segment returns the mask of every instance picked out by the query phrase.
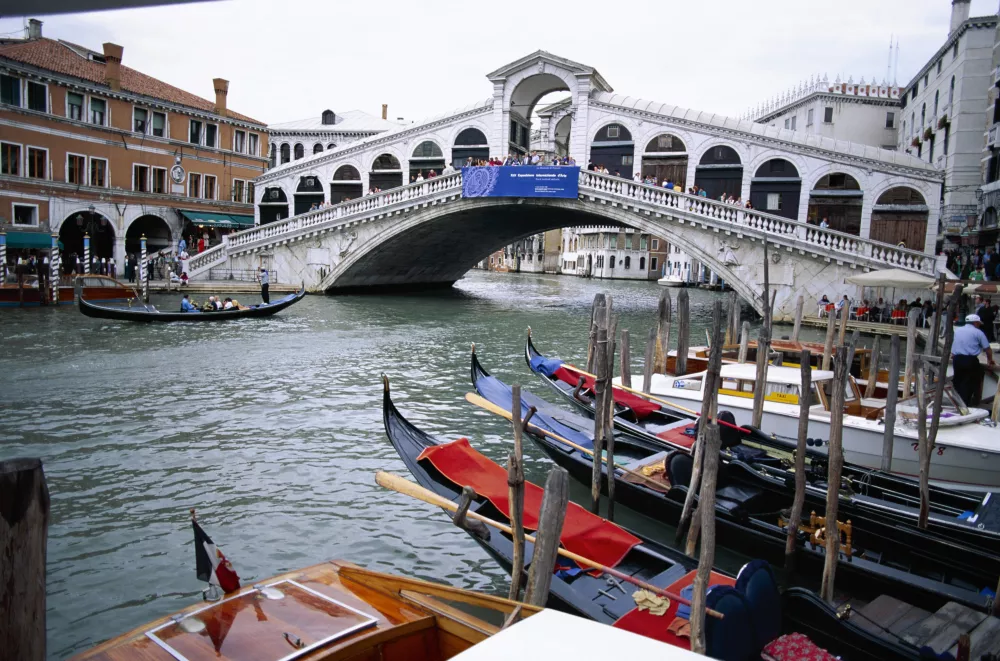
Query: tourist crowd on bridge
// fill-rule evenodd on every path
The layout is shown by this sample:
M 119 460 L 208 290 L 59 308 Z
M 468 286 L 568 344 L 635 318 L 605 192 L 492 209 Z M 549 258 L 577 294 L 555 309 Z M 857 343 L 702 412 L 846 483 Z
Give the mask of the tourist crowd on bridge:
M 961 280 L 982 281 L 1000 281 L 1000 240 L 996 245 L 983 249 L 978 247 L 974 248 L 967 246 L 959 247 L 945 252 L 946 258 L 946 267 Z

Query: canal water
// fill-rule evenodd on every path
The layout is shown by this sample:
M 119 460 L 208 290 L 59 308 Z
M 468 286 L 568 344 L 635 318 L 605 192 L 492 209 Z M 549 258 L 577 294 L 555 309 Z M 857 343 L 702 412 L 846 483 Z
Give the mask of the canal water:
M 202 525 L 223 549 L 246 584 L 331 558 L 344 558 L 371 568 L 438 580 L 465 588 L 505 593 L 508 579 L 484 552 L 438 510 L 376 487 L 374 471 L 406 471 L 385 437 L 381 417 L 381 372 L 389 376 L 399 410 L 420 426 L 448 441 L 465 435 L 490 458 L 504 462 L 513 438 L 508 424 L 468 405 L 470 344 L 474 341 L 483 364 L 499 378 L 544 392 L 522 361 L 525 330 L 531 326 L 539 350 L 583 363 L 589 310 L 595 293 L 608 291 L 633 339 L 634 373 L 640 373 L 644 339 L 655 318 L 659 289 L 655 283 L 587 280 L 573 277 L 472 272 L 449 291 L 423 295 L 367 297 L 310 297 L 275 318 L 218 324 L 145 325 L 88 319 L 73 309 L 9 309 L 0 313 L 0 457 L 41 456 L 52 500 L 48 552 L 48 656 L 56 660 L 195 602 L 203 585 L 195 577 L 189 508 L 197 508 Z M 702 343 L 718 294 L 691 289 L 692 342 Z M 625 510 L 618 520 L 662 541 L 672 541 L 673 530 Z M 527 478 L 542 483 L 551 464 L 535 446 L 525 443 Z M 588 489 L 574 483 L 571 498 L 584 503 Z M 722 553 L 721 564 L 735 570 L 742 559 Z M 165 309 L 179 304 L 174 296 L 153 300 Z

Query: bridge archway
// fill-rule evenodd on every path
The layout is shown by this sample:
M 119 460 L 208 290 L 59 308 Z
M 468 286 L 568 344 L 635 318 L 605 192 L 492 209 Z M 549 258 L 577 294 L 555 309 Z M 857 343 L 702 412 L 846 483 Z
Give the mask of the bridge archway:
M 382 153 L 373 160 L 369 177 L 369 183 L 370 189 L 388 190 L 402 185 L 403 172 L 398 157 L 391 153 Z
M 285 164 L 290 162 L 291 149 L 289 143 L 283 143 L 280 148 L 281 160 L 281 164 Z
M 505 127 L 506 141 L 502 141 L 502 148 L 509 152 L 527 153 L 530 148 L 531 119 L 538 103 L 549 94 L 556 92 L 569 92 L 574 99 L 578 83 L 571 73 L 558 67 L 552 67 L 548 70 L 533 68 L 519 72 L 507 80 L 507 88 L 511 92 L 505 94 L 503 109 L 509 114 L 509 121 Z
M 739 155 L 733 147 L 723 144 L 714 144 L 703 153 L 696 168 L 695 180 L 694 185 L 706 191 L 707 197 L 718 200 L 723 193 L 739 199 L 742 195 L 743 166 Z
M 324 149 L 322 143 L 316 143 L 313 147 L 313 154 L 317 154 L 323 152 Z
M 67 216 L 60 226 L 59 231 L 59 240 L 63 245 L 63 253 L 68 257 L 73 254 L 79 256 L 82 264 L 84 253 L 84 234 L 88 234 L 90 238 L 90 253 L 92 257 L 112 259 L 116 235 L 113 222 L 99 212 L 82 209 Z
M 126 229 L 125 240 L 125 250 L 127 254 L 139 255 L 141 248 L 141 236 L 145 236 L 147 240 L 147 253 L 150 254 L 173 246 L 174 244 L 169 226 L 165 220 L 158 215 L 150 214 L 145 214 L 132 221 Z
M 907 186 L 896 186 L 882 193 L 877 199 L 872 211 L 870 237 L 874 240 L 897 245 L 902 244 L 907 248 L 922 250 L 926 239 L 929 209 L 922 194 L 914 188 Z
M 288 199 L 283 189 L 277 186 L 272 186 L 265 189 L 262 196 L 261 201 L 258 205 L 260 221 L 261 225 L 281 220 L 289 217 Z
M 475 127 L 468 127 L 461 130 L 456 137 L 452 149 L 452 166 L 458 169 L 466 165 L 467 160 L 471 158 L 474 162 L 480 160 L 487 160 L 490 156 L 488 139 L 483 131 Z
M 763 163 L 756 171 L 750 185 L 750 201 L 754 209 L 791 219 L 797 219 L 802 182 L 797 169 L 790 161 L 780 158 L 771 158 Z M 739 194 L 732 197 L 740 198 Z
M 294 215 L 297 215 L 308 212 L 314 205 L 318 207 L 323 205 L 324 201 L 324 194 L 323 185 L 319 176 L 311 174 L 300 177 L 294 197 Z
M 295 143 L 293 151 L 295 160 L 299 160 L 304 158 L 304 146 L 300 143 Z
M 838 172 L 822 176 L 810 192 L 807 221 L 817 225 L 826 220 L 830 228 L 837 231 L 860 236 L 864 193 L 858 180 L 850 174 Z
M 623 123 L 617 122 L 605 125 L 598 130 L 590 146 L 590 160 L 595 168 L 603 167 L 607 169 L 609 173 L 627 179 L 632 179 L 633 163 L 635 149 L 631 131 Z
M 419 175 L 428 178 L 432 170 L 436 175 L 440 175 L 445 166 L 445 157 L 442 148 L 433 140 L 422 140 L 413 150 L 409 160 L 409 182 Z
M 357 168 L 350 164 L 346 164 L 338 167 L 334 174 L 333 179 L 330 184 L 330 204 L 336 204 L 351 199 L 356 199 L 364 195 L 363 186 L 361 175 Z
M 686 180 L 688 164 L 687 148 L 682 139 L 672 133 L 661 133 L 648 141 L 643 151 L 641 167 L 641 173 L 643 177 L 652 176 L 656 179 L 656 184 L 661 185 L 666 181 L 670 181 L 686 190 Z

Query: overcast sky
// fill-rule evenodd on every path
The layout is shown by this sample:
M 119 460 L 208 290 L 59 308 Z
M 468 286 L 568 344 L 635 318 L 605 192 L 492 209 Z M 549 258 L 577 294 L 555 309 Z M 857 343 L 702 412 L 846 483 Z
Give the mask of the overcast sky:
M 390 118 L 403 117 L 408 121 L 439 114 L 491 96 L 487 73 L 540 48 L 596 68 L 618 93 L 734 116 L 813 74 L 885 77 L 891 34 L 900 41 L 897 82 L 905 84 L 946 39 L 951 7 L 950 0 L 701 0 L 697 2 L 662 0 L 623 2 L 517 0 L 489 3 L 431 0 L 340 2 L 329 0 L 229 0 L 154 8 L 43 17 L 45 37 L 66 39 L 100 51 L 103 41 L 124 45 L 124 64 L 212 100 L 212 77 L 230 79 L 229 107 L 270 124 L 318 115 L 324 109 L 361 109 L 376 114 L 388 102 Z M 972 16 L 996 13 L 999 0 L 972 0 Z M 0 34 L 21 29 L 24 19 L 1 19 Z

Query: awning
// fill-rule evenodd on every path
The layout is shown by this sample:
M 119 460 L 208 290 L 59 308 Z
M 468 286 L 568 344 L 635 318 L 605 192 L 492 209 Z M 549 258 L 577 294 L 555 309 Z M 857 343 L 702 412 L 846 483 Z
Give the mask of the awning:
M 846 283 L 870 287 L 893 287 L 917 289 L 928 288 L 935 283 L 935 278 L 901 269 L 886 269 L 871 272 L 847 278 Z
M 201 226 L 227 228 L 240 228 L 253 227 L 255 218 L 251 215 L 227 214 L 189 210 L 181 210 L 180 211 L 182 216 L 192 223 Z
M 52 242 L 51 234 L 40 232 L 6 232 L 6 244 L 8 248 L 19 249 L 51 249 Z

